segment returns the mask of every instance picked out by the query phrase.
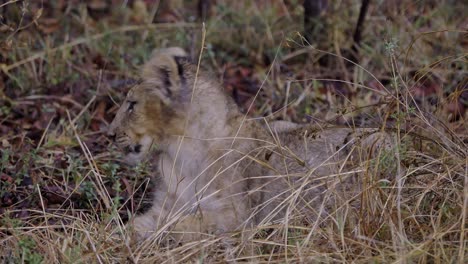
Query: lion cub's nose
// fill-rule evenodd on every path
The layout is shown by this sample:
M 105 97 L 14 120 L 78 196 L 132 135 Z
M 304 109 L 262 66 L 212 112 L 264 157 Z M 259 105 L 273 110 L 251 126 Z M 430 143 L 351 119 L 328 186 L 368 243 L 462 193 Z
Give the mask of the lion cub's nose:
M 108 132 L 107 135 L 111 140 L 115 142 L 116 138 L 116 134 L 113 132 Z

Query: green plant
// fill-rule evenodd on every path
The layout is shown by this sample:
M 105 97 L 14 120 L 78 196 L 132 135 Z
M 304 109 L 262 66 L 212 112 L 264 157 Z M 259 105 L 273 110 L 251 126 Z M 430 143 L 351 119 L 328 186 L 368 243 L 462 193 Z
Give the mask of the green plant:
M 35 241 L 31 238 L 26 236 L 22 236 L 18 242 L 19 250 L 18 254 L 19 256 L 17 260 L 18 261 L 22 263 L 37 264 L 43 263 L 44 259 L 42 255 L 41 254 L 37 252 L 37 245 Z

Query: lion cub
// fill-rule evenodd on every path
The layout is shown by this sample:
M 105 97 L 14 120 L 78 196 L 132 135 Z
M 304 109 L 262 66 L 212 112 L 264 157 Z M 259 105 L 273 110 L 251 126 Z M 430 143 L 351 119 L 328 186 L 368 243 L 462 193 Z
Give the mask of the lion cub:
M 130 90 L 109 128 L 109 135 L 126 152 L 128 161 L 136 162 L 143 158 L 153 144 L 160 150 L 159 161 L 159 175 L 152 208 L 144 214 L 134 218 L 133 224 L 139 238 L 145 238 L 154 233 L 153 238 L 170 229 L 174 235 L 180 232 L 185 240 L 195 239 L 204 234 L 240 231 L 251 226 L 287 218 L 304 217 L 315 219 L 321 215 L 334 198 L 329 194 L 344 195 L 351 192 L 349 186 L 353 185 L 352 174 L 346 172 L 347 164 L 359 162 L 359 151 L 372 148 L 374 152 L 381 147 L 390 148 L 390 137 L 377 129 L 321 128 L 300 125 L 282 121 L 269 124 L 246 119 L 232 99 L 224 92 L 222 86 L 206 73 L 197 71 L 197 67 L 189 62 L 184 51 L 179 48 L 170 48 L 156 51 L 148 62 L 143 66 L 142 81 Z

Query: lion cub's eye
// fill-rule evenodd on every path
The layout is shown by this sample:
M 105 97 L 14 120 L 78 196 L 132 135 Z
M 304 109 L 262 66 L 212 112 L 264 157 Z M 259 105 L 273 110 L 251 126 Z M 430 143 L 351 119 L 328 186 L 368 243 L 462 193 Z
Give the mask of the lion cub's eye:
M 129 112 L 133 111 L 134 107 L 137 102 L 135 101 L 128 101 L 129 104 L 128 109 Z

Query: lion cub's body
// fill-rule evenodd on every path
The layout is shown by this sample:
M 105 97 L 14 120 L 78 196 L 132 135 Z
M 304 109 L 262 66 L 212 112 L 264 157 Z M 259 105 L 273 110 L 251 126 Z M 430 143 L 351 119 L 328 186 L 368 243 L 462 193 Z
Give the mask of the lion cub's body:
M 311 218 L 316 218 L 327 205 L 328 190 L 332 192 L 338 187 L 344 194 L 352 181 L 346 174 L 340 174 L 344 169 L 344 160 L 357 161 L 358 153 L 356 146 L 369 148 L 389 143 L 388 138 L 376 129 L 329 128 L 323 129 L 283 122 L 276 122 L 272 124 L 261 124 L 257 121 L 247 120 L 230 97 L 225 94 L 220 85 L 204 73 L 197 74 L 197 68 L 186 60 L 184 52 L 177 47 L 160 51 L 144 66 L 142 83 L 131 90 L 111 126 L 109 133 L 134 161 L 140 159 L 149 149 L 152 144 L 157 144 L 161 152 L 159 156 L 159 175 L 155 194 L 154 205 L 148 212 L 134 219 L 134 227 L 141 238 L 173 226 L 173 231 L 181 231 L 186 234 L 212 233 L 239 230 L 250 225 L 279 219 L 287 214 L 291 216 L 304 213 Z

